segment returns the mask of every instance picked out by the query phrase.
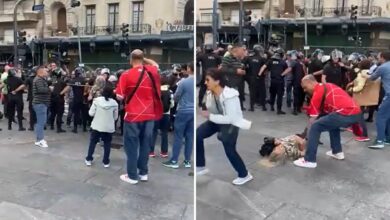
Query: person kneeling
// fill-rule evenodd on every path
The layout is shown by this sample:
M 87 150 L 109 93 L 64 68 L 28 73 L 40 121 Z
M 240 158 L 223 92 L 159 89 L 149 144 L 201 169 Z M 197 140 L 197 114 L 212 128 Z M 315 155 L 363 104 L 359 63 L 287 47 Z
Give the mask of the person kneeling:
M 107 86 L 103 89 L 102 96 L 94 99 L 91 107 L 89 111 L 89 116 L 94 117 L 92 121 L 91 126 L 90 142 L 87 156 L 85 159 L 85 163 L 88 167 L 92 165 L 93 158 L 93 154 L 97 143 L 101 140 L 104 142 L 104 149 L 103 164 L 106 169 L 110 166 L 110 161 L 109 159 L 111 146 L 112 136 L 115 131 L 115 122 L 118 117 L 118 103 L 114 99 L 110 98 L 113 97 L 113 87 Z

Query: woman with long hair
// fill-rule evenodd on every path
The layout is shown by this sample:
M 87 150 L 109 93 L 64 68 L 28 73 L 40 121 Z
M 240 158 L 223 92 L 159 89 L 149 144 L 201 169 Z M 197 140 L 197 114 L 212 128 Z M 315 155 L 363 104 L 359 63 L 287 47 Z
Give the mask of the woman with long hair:
M 253 177 L 248 171 L 244 163 L 236 149 L 237 140 L 240 128 L 245 129 L 249 129 L 251 125 L 251 122 L 244 119 L 240 105 L 239 94 L 237 90 L 230 88 L 226 86 L 226 77 L 221 70 L 215 69 L 209 69 L 206 73 L 206 77 L 205 81 L 208 91 L 207 93 L 205 106 L 208 110 L 202 109 L 202 116 L 208 120 L 197 128 L 196 144 L 197 148 L 197 156 L 196 160 L 197 171 L 196 169 L 197 175 L 202 175 L 208 172 L 206 168 L 204 148 L 204 139 L 218 133 L 217 139 L 222 142 L 227 157 L 238 174 L 238 178 L 233 180 L 233 185 L 242 185 L 253 179 Z

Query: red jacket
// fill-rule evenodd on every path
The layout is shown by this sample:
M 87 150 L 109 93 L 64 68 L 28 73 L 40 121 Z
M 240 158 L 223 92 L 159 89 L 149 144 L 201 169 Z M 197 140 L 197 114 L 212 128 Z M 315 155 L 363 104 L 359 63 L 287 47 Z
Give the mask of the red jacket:
M 157 67 L 149 65 L 146 65 L 145 68 L 153 77 L 156 85 L 158 96 L 155 93 L 153 85 L 151 80 L 146 72 L 145 73 L 139 87 L 132 98 L 129 103 L 125 104 L 125 112 L 126 110 L 124 121 L 132 123 L 137 122 L 152 121 L 159 120 L 162 116 L 163 112 L 163 108 L 161 100 L 161 89 L 160 76 Z M 138 66 L 131 69 L 122 74 L 118 83 L 116 90 L 116 94 L 122 97 L 126 100 L 126 97 L 130 95 L 135 88 L 139 78 L 142 72 L 142 66 Z

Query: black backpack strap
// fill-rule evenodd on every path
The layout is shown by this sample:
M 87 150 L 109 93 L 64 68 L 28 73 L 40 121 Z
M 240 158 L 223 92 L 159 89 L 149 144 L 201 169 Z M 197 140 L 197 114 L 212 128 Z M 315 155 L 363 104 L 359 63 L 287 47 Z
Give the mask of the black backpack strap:
M 320 109 L 320 114 L 321 116 L 325 114 L 324 107 L 325 107 L 325 103 L 327 90 L 326 83 L 324 83 L 324 91 L 321 102 Z
M 136 86 L 130 94 L 130 95 L 126 97 L 125 104 L 128 104 L 135 94 L 135 93 L 139 87 L 143 79 L 143 77 L 145 73 L 146 69 L 145 71 L 145 67 L 143 67 L 142 72 L 139 78 L 138 79 Z
M 150 72 L 145 69 L 145 66 L 144 69 L 148 75 L 152 82 L 152 84 L 155 96 L 156 96 L 157 100 L 161 100 L 161 98 L 159 94 L 158 93 L 158 92 L 155 80 L 153 76 Z

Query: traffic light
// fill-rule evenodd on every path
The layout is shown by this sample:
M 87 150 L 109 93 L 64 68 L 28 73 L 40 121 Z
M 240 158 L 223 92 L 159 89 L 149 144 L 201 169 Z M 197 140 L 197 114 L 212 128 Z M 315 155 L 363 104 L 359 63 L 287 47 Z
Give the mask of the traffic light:
M 122 36 L 123 38 L 127 38 L 129 36 L 128 32 L 129 34 L 129 24 L 123 23 L 121 28 Z
M 74 0 L 71 1 L 71 6 L 72 8 L 77 7 L 79 7 L 81 5 L 80 1 Z
M 251 14 L 252 16 L 252 11 L 250 10 L 246 10 L 245 9 L 243 18 L 244 20 L 244 27 L 251 27 L 251 23 L 252 19 Z
M 18 34 L 18 40 L 19 44 L 25 44 L 26 42 L 26 31 L 18 31 L 17 36 Z
M 352 5 L 350 11 L 350 18 L 351 20 L 355 20 L 356 22 L 357 18 L 358 10 L 358 6 L 356 5 Z

